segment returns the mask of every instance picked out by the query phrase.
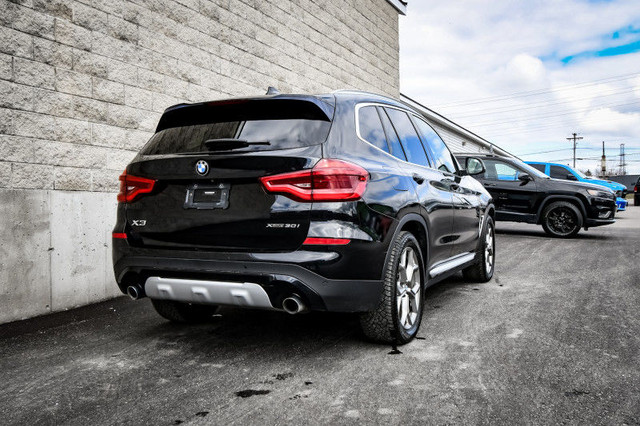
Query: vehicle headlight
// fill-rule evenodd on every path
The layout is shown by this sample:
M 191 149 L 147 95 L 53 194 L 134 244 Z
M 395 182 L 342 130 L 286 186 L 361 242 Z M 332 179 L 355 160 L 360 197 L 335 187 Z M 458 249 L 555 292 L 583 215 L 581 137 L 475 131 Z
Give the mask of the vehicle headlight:
M 593 189 L 588 189 L 587 192 L 591 195 L 596 197 L 605 198 L 611 198 L 614 194 L 611 192 L 604 191 Z

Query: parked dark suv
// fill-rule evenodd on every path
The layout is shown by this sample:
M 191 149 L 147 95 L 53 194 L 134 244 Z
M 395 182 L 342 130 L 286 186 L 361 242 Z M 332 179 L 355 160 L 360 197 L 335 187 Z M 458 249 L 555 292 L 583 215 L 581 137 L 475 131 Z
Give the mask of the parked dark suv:
M 580 229 L 610 224 L 615 222 L 614 218 L 616 210 L 615 193 L 608 188 L 598 185 L 551 178 L 533 167 L 517 159 L 486 155 L 470 154 L 477 158 L 481 158 L 487 169 L 476 177 L 492 195 L 496 208 L 496 220 L 523 222 L 542 225 L 547 234 L 556 237 L 574 237 Z M 459 160 L 463 161 L 469 156 L 464 154 L 455 154 Z
M 489 194 L 456 161 L 441 139 L 418 111 L 393 99 L 360 92 L 338 92 L 326 95 L 277 95 L 178 105 L 168 108 L 160 119 L 156 132 L 122 174 L 117 220 L 113 235 L 113 256 L 115 275 L 120 289 L 135 299 L 148 295 L 159 314 L 172 321 L 201 321 L 211 316 L 218 304 L 278 310 L 294 313 L 306 311 L 360 312 L 364 334 L 375 341 L 406 343 L 414 337 L 422 319 L 424 288 L 462 269 L 469 279 L 490 281 L 494 270 L 494 210 Z M 481 160 L 471 158 L 465 165 L 473 174 L 484 170 Z

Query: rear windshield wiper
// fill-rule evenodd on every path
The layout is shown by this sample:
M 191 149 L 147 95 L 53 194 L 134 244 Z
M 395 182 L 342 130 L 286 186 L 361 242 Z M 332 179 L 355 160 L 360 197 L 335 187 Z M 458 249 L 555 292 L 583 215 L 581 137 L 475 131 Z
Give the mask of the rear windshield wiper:
M 214 139 L 205 140 L 204 144 L 207 149 L 211 151 L 217 151 L 232 150 L 237 149 L 244 148 L 255 145 L 270 145 L 270 141 L 260 141 L 250 142 L 246 140 L 239 139 L 233 138 L 218 138 Z

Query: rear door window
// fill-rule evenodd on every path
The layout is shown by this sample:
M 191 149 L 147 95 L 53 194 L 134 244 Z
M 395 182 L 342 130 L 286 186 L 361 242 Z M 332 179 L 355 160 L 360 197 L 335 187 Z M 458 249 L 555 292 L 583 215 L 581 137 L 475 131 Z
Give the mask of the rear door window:
M 451 173 L 456 173 L 455 159 L 444 142 L 430 125 L 420 118 L 414 117 L 415 122 L 424 143 L 428 148 L 430 150 L 436 164 L 436 168 L 441 171 Z
M 388 153 L 392 153 L 389 148 L 378 112 L 376 106 L 363 106 L 358 111 L 358 129 L 360 137 L 371 144 Z
M 430 163 L 417 133 L 406 112 L 391 108 L 384 108 L 388 115 L 398 135 L 407 156 L 408 161 L 421 166 L 430 167 Z
M 215 152 L 219 153 L 275 150 L 308 146 L 323 143 L 326 139 L 331 126 L 331 122 L 326 112 L 312 102 L 298 100 L 292 101 L 250 100 L 233 102 L 217 102 L 184 106 L 167 112 L 162 116 L 156 132 L 140 152 L 145 155 L 184 154 Z M 225 149 L 216 149 L 216 143 L 228 143 L 229 138 L 244 141 L 249 144 L 232 151 Z

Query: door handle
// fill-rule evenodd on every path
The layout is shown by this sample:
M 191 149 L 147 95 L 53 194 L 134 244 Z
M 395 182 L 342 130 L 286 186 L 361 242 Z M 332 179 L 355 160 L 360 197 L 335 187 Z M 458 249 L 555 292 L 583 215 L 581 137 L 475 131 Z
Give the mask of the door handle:
M 486 187 L 489 187 L 496 186 L 496 184 L 487 182 L 486 182 L 482 184 Z
M 424 183 L 425 179 L 425 178 L 417 174 L 413 174 L 412 179 L 413 177 L 413 180 L 419 184 L 420 184 Z

